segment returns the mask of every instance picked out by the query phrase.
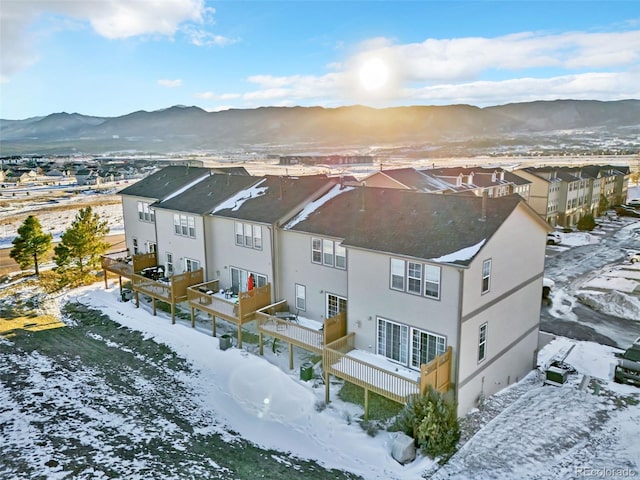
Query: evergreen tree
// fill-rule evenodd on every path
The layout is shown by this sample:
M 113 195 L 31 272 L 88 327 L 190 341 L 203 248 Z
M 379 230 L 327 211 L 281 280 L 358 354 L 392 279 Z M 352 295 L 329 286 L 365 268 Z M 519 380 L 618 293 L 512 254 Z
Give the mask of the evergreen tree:
M 104 237 L 110 232 L 106 221 L 101 221 L 100 216 L 92 211 L 91 206 L 79 210 L 72 224 L 61 237 L 61 243 L 54 248 L 55 255 L 54 259 L 60 272 L 75 271 L 81 276 L 87 271 L 98 267 L 100 258 L 107 250 L 109 246 Z
M 32 267 L 34 267 L 36 275 L 39 275 L 39 261 L 46 253 L 50 251 L 52 244 L 52 235 L 43 233 L 41 225 L 37 217 L 30 215 L 25 220 L 23 224 L 17 230 L 18 235 L 12 242 L 14 246 L 8 255 L 20 265 L 22 270 Z

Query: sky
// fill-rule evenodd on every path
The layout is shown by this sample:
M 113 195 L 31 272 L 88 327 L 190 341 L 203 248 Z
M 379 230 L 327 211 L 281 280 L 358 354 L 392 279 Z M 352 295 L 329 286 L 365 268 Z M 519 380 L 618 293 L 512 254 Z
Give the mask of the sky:
M 617 100 L 640 97 L 640 4 L 635 0 L 599 1 L 475 1 L 307 0 L 303 1 L 241 0 L 0 0 L 0 118 L 16 120 L 62 112 L 108 117 L 124 115 L 139 110 L 153 111 L 176 105 L 198 106 L 208 111 L 267 106 L 321 106 L 327 108 L 358 104 L 380 108 L 403 105 L 473 104 L 480 107 L 538 100 L 571 99 Z

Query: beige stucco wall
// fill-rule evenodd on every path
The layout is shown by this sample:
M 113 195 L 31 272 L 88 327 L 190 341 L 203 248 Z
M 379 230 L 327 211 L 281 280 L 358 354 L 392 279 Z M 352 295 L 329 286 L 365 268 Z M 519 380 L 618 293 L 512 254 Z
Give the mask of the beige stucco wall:
M 126 246 L 130 253 L 133 254 L 133 239 L 137 237 L 138 243 L 139 253 L 146 253 L 145 248 L 145 242 L 157 243 L 155 225 L 154 223 L 139 220 L 137 206 L 138 201 L 146 202 L 150 204 L 154 203 L 155 199 L 134 196 L 122 195 L 123 220 L 125 231 L 125 238 Z
M 312 256 L 311 243 L 313 237 L 331 239 L 338 242 L 342 239 L 324 237 L 288 230 L 279 230 L 277 239 L 279 255 L 278 259 L 280 273 L 278 281 L 278 300 L 286 299 L 289 305 L 293 307 L 295 303 L 295 284 L 305 285 L 306 289 L 306 310 L 299 314 L 308 318 L 320 321 L 326 316 L 326 294 L 330 293 L 345 298 L 349 303 L 347 288 L 347 270 L 316 264 L 311 261 Z M 347 267 L 350 268 L 350 261 L 349 254 L 347 251 Z
M 356 347 L 376 354 L 376 318 L 380 317 L 446 337 L 447 343 L 455 348 L 457 333 L 459 278 L 458 269 L 444 266 L 441 272 L 441 290 L 440 301 L 390 289 L 390 258 L 396 258 L 421 262 L 420 260 L 350 248 L 348 252 L 349 260 L 348 289 L 349 294 L 348 313 L 348 331 L 356 333 Z
M 271 234 L 270 226 L 248 221 L 242 222 L 262 226 L 262 250 L 235 245 L 235 220 L 217 216 L 205 216 L 205 228 L 207 256 L 207 280 L 219 278 L 221 288 L 229 288 L 231 284 L 231 275 L 230 266 L 264 275 L 266 276 L 268 282 L 273 283 L 273 277 L 271 255 Z
M 207 278 L 205 251 L 205 237 L 203 221 L 203 217 L 199 215 L 184 213 L 182 214 L 194 217 L 195 223 L 195 238 L 176 234 L 174 228 L 174 222 L 173 217 L 175 213 L 181 214 L 181 212 L 156 209 L 156 222 L 158 234 L 157 250 L 158 258 L 158 262 L 161 266 L 166 264 L 166 252 L 172 253 L 173 261 L 174 274 L 180 274 L 185 272 L 185 260 L 186 258 L 198 261 L 201 267 L 205 269 L 203 278 Z

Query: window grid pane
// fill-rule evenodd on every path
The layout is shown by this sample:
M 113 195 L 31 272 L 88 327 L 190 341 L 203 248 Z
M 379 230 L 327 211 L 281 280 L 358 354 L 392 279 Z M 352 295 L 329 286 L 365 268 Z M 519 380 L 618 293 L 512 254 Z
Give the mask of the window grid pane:
M 407 290 L 412 293 L 421 294 L 422 290 L 422 265 L 418 263 L 408 262 L 407 281 Z
M 398 290 L 404 290 L 405 263 L 403 260 L 391 259 L 391 288 Z
M 254 224 L 253 229 L 253 248 L 258 249 L 262 249 L 262 242 L 261 227 Z
M 333 241 L 327 240 L 323 240 L 323 265 L 333 266 L 334 264 L 333 254 L 334 250 L 333 251 L 334 244 L 333 246 Z
M 236 222 L 235 227 L 235 240 L 237 245 L 243 245 L 244 238 L 243 237 L 243 227 L 242 223 Z
M 322 261 L 321 240 L 318 238 L 313 238 L 312 241 L 312 262 L 315 263 L 321 263 Z
M 346 267 L 346 248 L 337 244 L 335 246 L 335 266 L 338 268 L 345 269 Z
M 440 267 L 430 266 L 432 265 L 425 265 L 425 296 L 432 298 L 439 299 L 440 275 Z

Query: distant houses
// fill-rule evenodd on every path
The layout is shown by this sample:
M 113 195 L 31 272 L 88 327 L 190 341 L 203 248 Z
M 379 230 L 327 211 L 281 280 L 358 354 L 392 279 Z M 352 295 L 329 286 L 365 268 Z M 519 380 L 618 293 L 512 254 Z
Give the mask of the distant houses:
M 237 325 L 239 346 L 245 327 L 259 333 L 261 350 L 264 337 L 280 338 L 291 349 L 296 346 L 321 354 L 328 401 L 331 375 L 400 402 L 430 386 L 455 394 L 460 416 L 476 406 L 480 399 L 524 377 L 535 365 L 546 238 L 549 227 L 518 193 L 496 190 L 490 196 L 487 188 L 505 185 L 507 173 L 486 173 L 488 182 L 479 182 L 484 171 L 462 181 L 463 185 L 474 185 L 473 194 L 425 193 L 402 182 L 407 188 L 365 187 L 321 175 L 294 177 L 234 175 L 203 168 L 168 166 L 121 191 L 127 246 L 134 262 L 125 275 L 133 277 L 135 294 L 164 290 L 171 302 L 186 302 L 192 313 L 205 312 L 213 318 L 213 334 L 217 320 Z M 157 273 L 146 277 L 138 258 L 153 258 Z M 123 275 L 121 267 L 105 261 L 105 270 Z M 449 183 L 441 171 L 437 182 Z

